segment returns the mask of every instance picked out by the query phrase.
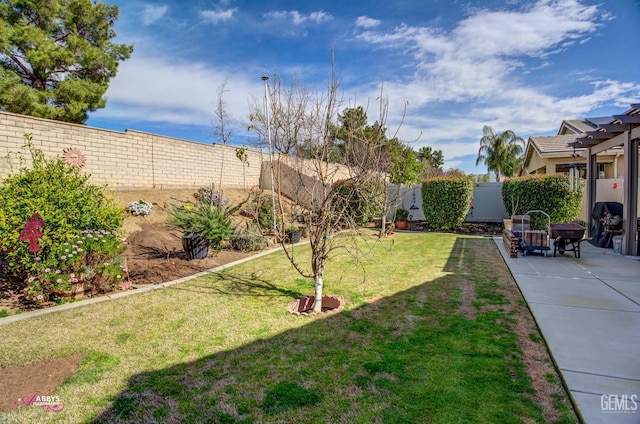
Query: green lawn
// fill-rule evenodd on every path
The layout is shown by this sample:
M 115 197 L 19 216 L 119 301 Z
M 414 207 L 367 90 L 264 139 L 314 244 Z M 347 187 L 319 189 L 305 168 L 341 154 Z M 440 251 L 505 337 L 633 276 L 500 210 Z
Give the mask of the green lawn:
M 562 422 L 577 422 L 554 371 L 543 357 L 538 365 L 548 367 L 547 383 L 555 386 L 553 415 L 545 412 L 526 368 L 521 343 L 536 344 L 545 351 L 537 332 L 519 338 L 513 328 L 531 319 L 491 239 L 439 234 L 396 234 L 391 241 L 370 239 L 370 250 L 363 248 L 357 262 L 346 252 L 336 257 L 327 269 L 325 294 L 336 294 L 346 299 L 345 312 L 323 317 L 298 317 L 287 313 L 287 305 L 299 296 L 312 293 L 312 284 L 293 271 L 283 254 L 274 253 L 229 269 L 164 289 L 0 326 L 0 368 L 83 352 L 87 354 L 77 373 L 56 390 L 66 407 L 60 414 L 25 406 L 1 417 L 8 422 L 123 422 L 433 423 L 497 423 L 546 422 L 552 416 Z M 303 255 L 309 247 L 296 247 Z

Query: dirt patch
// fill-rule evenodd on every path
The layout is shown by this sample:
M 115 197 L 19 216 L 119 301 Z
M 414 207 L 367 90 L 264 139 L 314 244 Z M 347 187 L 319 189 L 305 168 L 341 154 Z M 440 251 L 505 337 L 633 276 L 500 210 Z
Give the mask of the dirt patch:
M 77 370 L 85 355 L 80 353 L 65 358 L 48 360 L 33 364 L 16 366 L 0 369 L 0 411 L 8 411 L 23 406 L 38 406 L 38 396 L 53 396 L 56 388 L 67 378 L 73 375 Z M 54 396 L 49 407 L 56 409 L 63 407 L 63 403 Z
M 180 231 L 166 226 L 168 208 L 179 201 L 194 200 L 192 188 L 183 190 L 141 190 L 112 192 L 111 196 L 120 204 L 124 206 L 134 201 L 143 200 L 152 203 L 154 207 L 150 216 L 146 217 L 129 216 L 125 221 L 124 229 L 128 246 L 124 255 L 129 269 L 129 277 L 135 285 L 146 284 L 159 284 L 191 275 L 250 256 L 252 252 L 241 252 L 226 248 L 219 252 L 210 250 L 207 258 L 198 260 L 187 260 L 183 250 Z M 223 195 L 236 205 L 247 199 L 250 190 L 225 189 Z M 241 225 L 247 220 L 239 215 L 233 217 L 234 224 Z
M 123 229 L 126 237 L 127 249 L 123 255 L 132 285 L 158 284 L 181 278 L 244 258 L 253 254 L 227 249 L 217 252 L 211 250 L 207 258 L 200 260 L 187 260 L 182 247 L 180 231 L 166 227 L 167 211 L 172 204 L 193 199 L 193 189 L 181 190 L 149 190 L 111 191 L 107 194 L 124 207 L 133 201 L 144 200 L 153 204 L 152 212 L 148 217 L 128 216 L 125 220 Z M 52 306 L 52 302 L 37 305 L 24 297 L 24 282 L 11 277 L 6 270 L 6 264 L 0 263 L 0 310 L 5 310 L 12 315 L 19 311 L 26 311 L 38 308 Z M 247 198 L 250 190 L 225 190 L 223 194 L 234 204 L 238 204 Z M 236 215 L 234 224 L 240 224 L 247 219 Z
M 178 204 L 182 201 L 194 201 L 194 189 L 169 189 L 165 190 L 128 190 L 110 191 L 106 194 L 122 206 L 126 207 L 129 203 L 141 200 L 153 203 L 152 213 L 146 217 L 129 216 L 125 221 L 124 226 L 124 230 L 125 234 L 130 235 L 138 231 L 143 231 L 143 224 L 165 224 L 167 217 L 167 211 L 172 204 Z M 245 200 L 251 191 L 238 189 L 225 189 L 222 194 L 235 206 Z M 236 221 L 240 221 L 241 217 L 237 217 Z
M 200 260 L 187 260 L 181 244 L 181 234 L 175 231 L 170 230 L 162 223 L 142 223 L 139 230 L 130 235 L 127 239 L 129 245 L 124 255 L 129 272 L 129 277 L 135 285 L 146 284 L 158 284 L 184 277 L 247 257 L 250 253 L 226 249 L 219 252 L 210 251 L 208 257 Z
M 504 229 L 503 224 L 499 223 L 471 222 L 464 222 L 461 227 L 454 230 L 438 230 L 438 232 L 446 232 L 458 234 L 475 235 L 490 236 L 497 235 L 501 235 Z M 426 221 L 413 221 L 409 223 L 409 231 L 435 231 L 431 229 Z

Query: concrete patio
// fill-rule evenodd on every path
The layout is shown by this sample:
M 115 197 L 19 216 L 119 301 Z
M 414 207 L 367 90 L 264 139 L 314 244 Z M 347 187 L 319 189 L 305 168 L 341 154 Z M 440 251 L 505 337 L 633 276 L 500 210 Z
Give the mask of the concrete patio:
M 533 254 L 510 259 L 499 236 L 495 240 L 537 323 L 584 422 L 591 424 L 604 423 L 640 423 L 640 260 L 612 253 L 611 249 L 597 248 L 582 242 L 581 258 L 575 258 L 572 252 L 553 258 L 553 250 L 545 256 Z

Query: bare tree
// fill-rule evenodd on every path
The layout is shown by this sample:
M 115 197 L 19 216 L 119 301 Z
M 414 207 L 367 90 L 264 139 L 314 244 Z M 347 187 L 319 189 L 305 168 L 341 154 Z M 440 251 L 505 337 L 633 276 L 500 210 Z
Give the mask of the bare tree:
M 226 89 L 228 81 L 228 77 L 218 88 L 216 92 L 217 94 L 217 100 L 214 111 L 215 119 L 213 131 L 212 135 L 214 139 L 214 143 L 218 140 L 222 141 L 223 144 L 227 144 L 231 140 L 232 132 L 233 120 L 227 109 L 227 104 L 224 98 L 224 93 L 230 91 Z
M 217 88 L 217 100 L 214 111 L 215 119 L 213 126 L 213 131 L 210 135 L 214 138 L 213 145 L 219 140 L 225 145 L 232 139 L 232 130 L 236 122 L 229 113 L 227 109 L 227 104 L 224 98 L 224 93 L 229 92 L 226 88 L 228 82 L 228 78 Z M 219 184 L 218 186 L 221 191 L 222 188 L 222 181 L 224 173 L 224 160 L 225 150 L 223 147 L 222 152 L 222 164 L 220 168 Z
M 306 88 L 302 86 L 297 76 L 289 88 L 285 88 L 281 77 L 275 74 L 269 87 L 270 92 L 266 100 L 270 112 L 271 140 L 274 150 L 279 153 L 291 155 L 298 155 L 297 150 L 308 135 L 303 132 L 308 129 L 305 121 L 308 107 L 311 100 L 310 94 Z M 250 106 L 249 129 L 255 131 L 259 137 L 254 141 L 257 147 L 264 148 L 268 138 L 264 108 L 255 101 Z
M 344 103 L 339 96 L 339 85 L 333 67 L 325 90 L 314 90 L 303 87 L 297 78 L 290 87 L 286 87 L 276 75 L 265 99 L 268 103 L 271 119 L 267 121 L 264 106 L 255 101 L 250 107 L 251 128 L 265 141 L 268 133 L 267 125 L 271 124 L 272 146 L 277 154 L 277 166 L 275 174 L 275 189 L 278 193 L 279 207 L 283 211 L 283 196 L 288 197 L 302 213 L 288 219 L 291 224 L 296 219 L 308 228 L 311 251 L 310 264 L 299 263 L 294 247 L 280 240 L 291 263 L 302 276 L 314 279 L 315 291 L 314 312 L 321 312 L 325 271 L 327 263 L 336 249 L 345 249 L 356 256 L 359 248 L 357 220 L 358 208 L 353 204 L 379 201 L 384 189 L 383 145 L 387 105 L 381 97 L 380 118 L 366 131 L 353 131 L 342 138 L 349 138 L 347 146 L 336 143 L 336 129 L 340 110 Z M 342 163 L 330 162 L 338 156 L 344 159 Z M 336 149 L 343 149 L 338 155 Z

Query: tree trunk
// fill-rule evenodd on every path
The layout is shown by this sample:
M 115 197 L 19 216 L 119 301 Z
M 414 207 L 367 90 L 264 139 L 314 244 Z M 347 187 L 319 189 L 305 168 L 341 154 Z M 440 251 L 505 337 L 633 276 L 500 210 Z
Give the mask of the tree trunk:
M 388 202 L 388 196 L 386 184 L 385 183 L 383 204 L 381 220 L 380 237 L 386 236 L 386 217 L 388 210 L 387 204 Z
M 315 278 L 315 301 L 313 311 L 317 313 L 321 312 L 322 310 L 323 285 L 323 276 L 316 273 Z

